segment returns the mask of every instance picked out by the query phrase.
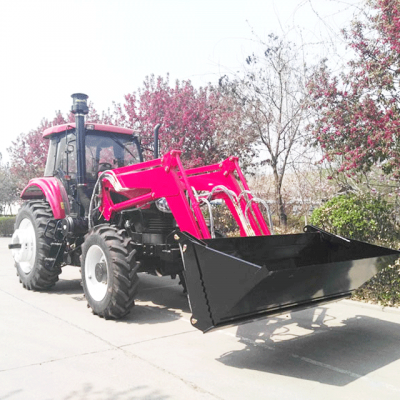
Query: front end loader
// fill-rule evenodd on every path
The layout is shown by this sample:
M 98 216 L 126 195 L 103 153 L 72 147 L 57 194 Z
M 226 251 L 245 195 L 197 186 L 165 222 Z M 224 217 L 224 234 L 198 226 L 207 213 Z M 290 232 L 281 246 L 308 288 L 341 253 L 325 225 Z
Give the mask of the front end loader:
M 262 200 L 253 196 L 241 171 L 236 156 L 216 164 L 188 169 L 181 164 L 180 151 L 172 150 L 158 158 L 158 125 L 155 133 L 154 160 L 144 162 L 139 139 L 131 129 L 84 122 L 88 111 L 86 94 L 74 94 L 72 111 L 75 115 L 75 123 L 51 127 L 44 132 L 44 138 L 51 140 L 44 177 L 32 179 L 20 196 L 25 202 L 16 219 L 15 231 L 10 246 L 21 283 L 26 289 L 39 290 L 54 286 L 63 265 L 80 265 L 85 296 L 93 313 L 105 318 L 121 318 L 130 312 L 137 292 L 138 274 L 142 272 L 164 276 L 178 277 L 187 292 L 192 313 L 191 324 L 204 332 L 349 297 L 352 292 L 400 255 L 398 251 L 336 236 L 315 227 L 307 226 L 302 234 L 272 235 L 260 207 L 269 215 L 268 205 Z M 241 237 L 225 238 L 214 228 L 214 202 L 224 202 L 237 224 Z

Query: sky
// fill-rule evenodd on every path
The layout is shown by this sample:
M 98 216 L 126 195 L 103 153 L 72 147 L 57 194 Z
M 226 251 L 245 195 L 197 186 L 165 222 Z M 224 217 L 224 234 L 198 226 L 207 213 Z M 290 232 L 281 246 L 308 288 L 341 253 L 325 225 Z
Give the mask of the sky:
M 147 75 L 165 76 L 168 72 L 172 83 L 175 79 L 190 80 L 197 87 L 216 82 L 220 76 L 241 71 L 247 55 L 258 49 L 257 38 L 263 40 L 272 32 L 280 36 L 286 34 L 290 40 L 305 43 L 326 43 L 312 46 L 307 54 L 310 62 L 324 56 L 333 45 L 336 52 L 342 52 L 339 32 L 350 20 L 361 0 L 140 0 L 0 0 L 0 115 L 2 123 L 0 149 L 5 163 L 8 159 L 7 149 L 19 135 L 37 127 L 42 118 L 52 119 L 58 109 L 66 113 L 72 105 L 71 94 L 78 92 L 87 94 L 98 112 L 112 107 L 112 102 L 122 103 L 125 95 L 138 89 Z

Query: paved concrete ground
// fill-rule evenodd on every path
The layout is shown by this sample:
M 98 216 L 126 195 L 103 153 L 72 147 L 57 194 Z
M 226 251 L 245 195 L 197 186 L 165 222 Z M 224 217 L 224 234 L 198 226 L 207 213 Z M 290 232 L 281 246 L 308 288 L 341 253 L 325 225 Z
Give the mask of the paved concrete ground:
M 60 281 L 50 292 L 33 292 L 24 290 L 18 282 L 10 253 L 7 248 L 8 239 L 0 238 L 0 399 L 102 399 L 306 399 L 400 399 L 400 312 L 383 312 L 377 307 L 369 307 L 349 300 L 204 335 L 190 325 L 187 301 L 176 281 L 142 275 L 138 303 L 128 318 L 122 321 L 106 321 L 91 314 L 84 301 L 77 268 L 67 267 L 62 274 Z

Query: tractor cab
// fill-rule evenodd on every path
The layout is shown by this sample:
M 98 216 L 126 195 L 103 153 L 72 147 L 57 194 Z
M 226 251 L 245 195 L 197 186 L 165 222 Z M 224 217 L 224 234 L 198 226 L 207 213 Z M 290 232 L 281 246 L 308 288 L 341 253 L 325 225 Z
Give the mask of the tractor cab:
M 97 179 L 98 173 L 108 169 L 113 169 L 138 163 L 143 161 L 138 138 L 133 135 L 133 130 L 109 125 L 93 124 L 85 124 L 85 170 L 84 174 L 86 183 L 94 183 Z M 62 171 L 67 180 L 76 180 L 77 172 L 77 144 L 75 128 L 75 124 L 66 124 L 52 127 L 44 131 L 43 137 L 50 140 L 48 156 L 44 175 L 48 177 L 53 176 Z
M 99 174 L 104 171 L 135 164 L 143 161 L 139 140 L 132 129 L 100 124 L 85 124 L 81 150 L 79 148 L 75 123 L 71 123 L 52 127 L 44 131 L 43 137 L 50 140 L 49 148 L 44 177 L 56 177 L 61 180 L 67 192 L 71 204 L 71 213 L 77 216 L 83 216 L 87 210 L 90 197 Z M 77 162 L 80 156 L 83 162 Z M 78 181 L 81 176 L 81 182 Z

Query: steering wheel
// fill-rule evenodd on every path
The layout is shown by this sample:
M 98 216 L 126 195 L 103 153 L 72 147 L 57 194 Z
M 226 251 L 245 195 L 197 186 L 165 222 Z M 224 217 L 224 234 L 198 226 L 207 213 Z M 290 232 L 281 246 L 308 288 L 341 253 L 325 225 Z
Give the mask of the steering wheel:
M 97 164 L 99 165 L 99 169 L 98 170 L 102 172 L 108 170 L 112 169 L 112 165 L 111 164 L 106 162 L 104 162 Z

